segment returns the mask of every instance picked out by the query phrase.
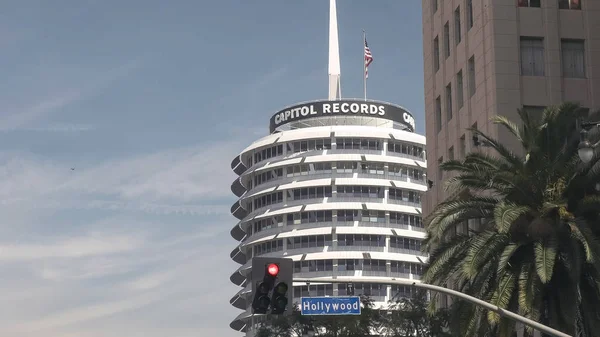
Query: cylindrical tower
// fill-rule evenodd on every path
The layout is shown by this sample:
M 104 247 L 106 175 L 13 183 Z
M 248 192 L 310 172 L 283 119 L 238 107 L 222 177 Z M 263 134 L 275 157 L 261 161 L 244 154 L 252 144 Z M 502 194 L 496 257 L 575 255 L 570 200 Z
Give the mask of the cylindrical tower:
M 414 119 L 408 111 L 397 105 L 375 101 L 353 100 L 307 102 L 286 108 L 274 114 L 270 122 L 270 135 L 260 139 L 245 149 L 232 162 L 232 169 L 239 175 L 230 188 L 239 199 L 231 208 L 231 212 L 239 221 L 231 231 L 232 237 L 241 243 L 231 252 L 231 258 L 241 266 L 230 276 L 231 282 L 243 288 L 230 300 L 232 305 L 244 311 L 230 325 L 234 330 L 245 331 L 251 314 L 251 284 L 249 280 L 252 256 L 288 257 L 294 259 L 294 276 L 314 278 L 310 286 L 294 284 L 293 293 L 294 302 L 305 296 L 346 296 L 347 285 L 326 283 L 328 279 L 344 276 L 354 276 L 354 295 L 367 294 L 378 304 L 383 304 L 397 294 L 408 294 L 411 290 L 396 286 L 383 286 L 361 282 L 361 277 L 404 278 L 419 281 L 427 257 L 419 249 L 425 236 L 421 214 L 421 196 L 427 189 L 425 154 L 425 137 L 414 133 Z

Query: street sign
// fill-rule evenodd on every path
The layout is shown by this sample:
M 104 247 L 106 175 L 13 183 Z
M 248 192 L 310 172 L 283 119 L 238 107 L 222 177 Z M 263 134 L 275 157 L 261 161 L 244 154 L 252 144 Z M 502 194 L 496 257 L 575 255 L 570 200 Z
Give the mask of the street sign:
M 359 296 L 347 296 L 345 297 L 301 297 L 301 315 L 361 315 L 361 305 Z

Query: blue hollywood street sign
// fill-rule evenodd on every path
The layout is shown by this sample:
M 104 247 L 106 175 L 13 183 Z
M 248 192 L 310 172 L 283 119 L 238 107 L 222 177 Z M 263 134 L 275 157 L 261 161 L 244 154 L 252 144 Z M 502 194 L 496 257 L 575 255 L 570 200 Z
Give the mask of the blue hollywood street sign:
M 361 305 L 359 296 L 347 296 L 345 297 L 301 297 L 301 315 L 361 315 Z

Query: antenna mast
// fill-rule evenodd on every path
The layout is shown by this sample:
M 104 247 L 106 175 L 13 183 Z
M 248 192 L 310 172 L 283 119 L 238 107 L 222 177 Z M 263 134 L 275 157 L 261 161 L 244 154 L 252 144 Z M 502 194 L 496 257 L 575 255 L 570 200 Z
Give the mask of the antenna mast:
M 337 18 L 336 1 L 334 0 L 330 0 L 329 41 L 329 61 L 328 65 L 329 81 L 329 100 L 337 100 L 341 99 L 341 94 L 340 75 L 341 77 L 340 64 L 339 47 Z

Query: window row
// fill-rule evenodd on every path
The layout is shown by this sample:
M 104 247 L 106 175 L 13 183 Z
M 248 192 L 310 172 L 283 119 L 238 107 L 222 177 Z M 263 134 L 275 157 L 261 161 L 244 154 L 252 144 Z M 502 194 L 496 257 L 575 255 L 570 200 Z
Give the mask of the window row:
M 374 247 L 386 247 L 386 240 L 384 235 L 355 234 L 337 234 L 337 243 L 338 247 L 345 246 L 351 246 Z
M 252 209 L 257 209 L 266 206 L 274 204 L 283 202 L 283 192 L 274 192 L 276 193 L 267 194 L 263 196 L 254 199 L 253 204 L 254 208 Z
M 403 177 L 407 177 L 413 180 L 423 181 L 425 174 L 425 170 L 393 164 L 390 164 L 388 170 L 390 175 Z
M 546 69 L 544 39 L 541 37 L 521 37 L 520 42 L 520 53 L 521 75 L 526 76 L 545 76 L 545 67 Z M 561 60 L 562 76 L 566 78 L 586 78 L 585 45 L 585 40 L 569 39 L 561 39 Z
M 329 210 L 327 211 L 313 211 L 299 212 L 291 213 L 286 215 L 287 225 L 295 225 L 309 223 L 332 222 L 333 215 L 333 211 Z
M 336 138 L 336 149 L 371 150 L 380 151 L 383 150 L 384 139 L 347 138 Z M 325 138 L 323 139 L 314 139 L 289 142 L 285 144 L 286 150 L 288 154 L 318 150 L 316 151 L 332 149 L 332 142 L 331 138 Z M 402 153 L 414 156 L 420 157 L 423 151 L 423 147 L 404 143 L 397 141 L 395 142 L 390 140 L 388 143 L 388 150 L 393 152 Z M 280 156 L 284 154 L 284 144 L 279 144 L 256 151 L 253 156 L 253 165 L 270 158 Z M 390 149 L 390 144 L 394 144 Z
M 386 271 L 385 269 L 381 269 L 380 265 L 381 266 L 386 264 L 386 260 L 371 260 L 349 259 L 338 259 L 338 271 L 344 271 L 365 270 L 364 267 L 365 262 L 370 261 L 378 261 L 376 262 L 368 262 L 367 270 L 376 271 Z M 401 261 L 390 261 L 390 271 L 393 273 L 400 273 L 407 274 L 422 275 L 424 270 L 424 266 L 420 264 Z
M 290 142 L 286 145 L 288 153 L 295 153 L 302 152 L 311 151 L 318 150 L 316 151 L 324 150 L 328 150 L 332 148 L 331 138 L 324 138 L 322 139 L 317 139 L 305 140 Z
M 372 198 L 383 198 L 384 194 L 385 188 L 380 186 L 370 186 L 344 185 L 336 186 L 337 197 Z
M 581 10 L 581 0 L 557 0 L 559 9 Z M 517 0 L 517 5 L 520 7 L 535 7 L 540 8 L 541 6 L 541 0 Z
M 418 203 L 422 202 L 421 201 L 421 193 L 419 192 L 394 188 L 389 188 L 388 197 L 389 199 L 394 200 L 399 200 L 407 202 Z
M 288 190 L 287 193 L 288 200 L 302 200 L 319 198 L 330 197 L 332 196 L 332 186 L 317 186 L 315 187 L 311 187 Z
M 417 275 L 423 275 L 424 270 L 425 266 L 421 264 L 405 262 L 401 261 L 391 261 L 390 268 L 391 272 L 394 273 L 410 274 Z
M 454 11 L 453 19 L 454 21 L 453 25 L 454 33 L 454 45 L 458 45 L 462 40 L 463 31 L 462 27 L 461 10 L 460 6 L 457 6 Z M 443 51 L 444 59 L 446 59 L 450 56 L 452 41 L 451 43 L 450 21 L 448 21 L 444 24 L 443 31 Z M 437 72 L 440 68 L 440 51 L 439 38 L 437 35 L 433 41 L 433 63 L 434 71 Z M 468 31 L 473 27 L 474 21 L 472 0 L 467 0 L 467 10 L 466 14 L 467 30 Z M 436 4 L 432 7 L 437 11 L 437 0 L 432 0 Z
M 337 138 L 336 143 L 337 149 L 348 149 L 371 150 L 383 150 L 383 140 L 379 139 L 374 139 L 352 138 Z
M 287 177 L 302 176 L 330 173 L 335 169 L 337 173 L 361 173 L 379 175 L 385 175 L 385 163 L 381 162 L 365 163 L 353 161 L 341 161 L 336 163 L 326 162 L 322 162 L 311 164 L 300 164 L 286 167 L 285 170 Z M 423 169 L 416 168 L 390 163 L 388 167 L 389 175 L 405 178 L 409 178 L 415 181 L 423 181 L 425 172 Z M 284 176 L 284 168 L 278 168 L 255 175 L 253 179 L 253 184 L 251 188 L 273 180 L 275 180 Z
M 422 218 L 419 216 L 412 215 L 401 213 L 394 212 L 390 212 L 389 218 L 391 223 L 416 227 L 423 228 L 424 228 L 423 221 L 422 223 Z
M 341 198 L 384 198 L 385 191 L 385 187 L 377 186 L 339 185 L 336 188 L 336 192 L 335 196 Z M 333 197 L 332 186 L 317 186 L 311 187 L 295 189 L 286 191 L 287 201 L 307 200 L 329 197 Z M 421 203 L 421 192 L 394 188 L 389 188 L 388 199 L 414 203 Z M 266 206 L 283 202 L 283 192 L 275 192 L 258 197 L 253 200 L 253 209 L 255 210 Z
M 333 271 L 333 260 L 324 260 L 294 261 L 294 273 L 309 272 Z
M 337 222 L 350 222 L 359 221 L 363 222 L 384 223 L 386 222 L 385 211 L 367 210 L 337 210 Z
M 287 249 L 294 249 L 309 248 L 331 246 L 332 244 L 332 235 L 316 235 L 296 237 L 287 239 Z
M 397 237 L 394 236 L 390 237 L 390 248 L 394 248 L 411 250 L 416 251 L 421 251 L 421 241 L 422 240 L 403 237 Z
M 263 149 L 254 153 L 254 164 L 258 163 L 264 160 L 274 157 L 283 155 L 283 145 L 281 144 L 277 145 Z
M 390 140 L 388 143 L 388 151 L 390 152 L 399 153 L 415 157 L 422 158 L 424 150 L 422 146 L 408 144 L 406 143 L 395 141 Z
M 270 181 L 275 180 L 281 177 L 283 177 L 283 168 L 280 168 L 272 170 L 259 174 L 255 175 L 253 180 L 254 182 L 254 187 Z
M 253 256 L 258 256 L 260 255 L 269 253 L 283 250 L 283 240 L 272 240 L 274 241 L 269 241 L 253 246 Z
M 352 286 L 345 283 L 336 284 L 339 296 L 344 296 L 351 295 L 358 296 L 362 295 L 372 297 L 379 297 L 379 298 L 387 296 L 387 285 L 367 283 L 352 283 Z M 334 296 L 334 285 L 330 284 L 319 284 L 321 285 L 299 286 L 295 286 L 293 290 L 293 297 L 296 299 L 303 297 L 318 296 Z M 406 294 L 410 296 L 413 292 L 403 292 L 398 291 L 392 292 L 392 296 L 398 294 L 402 296 Z M 348 289 L 352 289 L 352 293 L 348 294 Z M 396 286 L 392 286 L 392 289 L 396 289 L 400 290 L 400 288 L 393 288 Z
M 334 211 L 337 216 L 337 222 L 350 222 L 359 221 L 363 222 L 386 223 L 385 211 L 367 210 L 338 210 L 336 211 L 326 210 L 324 211 L 314 211 L 296 212 L 285 215 L 280 215 L 265 219 L 258 220 L 253 223 L 253 233 L 257 233 L 264 230 L 281 227 L 285 224 L 288 225 L 296 225 L 312 223 L 325 223 L 332 222 Z M 420 216 L 394 212 L 389 212 L 389 219 L 390 223 L 423 228 L 422 218 Z
M 391 285 L 391 296 L 392 298 L 411 297 L 416 293 L 416 289 L 410 286 L 398 285 Z
M 454 86 L 455 88 L 454 96 L 453 93 L 453 84 L 449 82 L 445 89 L 444 99 L 445 113 L 445 119 L 443 118 L 442 101 L 441 96 L 438 96 L 435 101 L 435 123 L 437 132 L 441 131 L 444 121 L 450 121 L 453 117 L 453 96 L 455 97 L 457 109 L 460 110 L 464 105 L 464 96 L 463 89 L 464 85 L 463 72 L 461 68 L 456 75 Z M 474 55 L 470 57 L 467 63 L 468 76 L 468 80 L 467 84 L 469 92 L 469 98 L 473 96 L 476 92 L 475 61 Z
M 301 164 L 287 167 L 286 170 L 287 177 L 300 176 L 304 176 L 308 175 L 315 174 L 331 173 L 332 169 L 332 163 L 326 162 L 321 163 L 307 164 Z
M 337 234 L 337 247 L 386 247 L 386 235 L 357 234 Z M 333 245 L 333 235 L 329 234 L 323 235 L 311 235 L 286 238 L 287 245 L 286 250 L 296 249 L 330 247 Z M 420 252 L 421 244 L 421 240 L 409 238 L 390 236 L 390 248 L 394 248 L 405 249 Z M 262 254 L 272 251 L 277 251 L 279 246 L 283 247 L 283 239 L 279 239 L 258 244 L 254 246 L 254 253 L 258 252 Z
M 266 230 L 283 226 L 283 222 L 278 222 L 273 218 L 267 218 L 269 219 L 265 219 L 259 220 L 254 222 L 252 226 L 253 228 L 253 233 L 257 233 Z
M 383 297 L 387 296 L 387 285 L 378 284 L 362 283 L 353 283 L 352 285 L 354 296 L 364 295 L 369 296 Z M 342 284 L 338 284 L 338 295 L 343 296 L 347 296 L 348 286 L 349 285 L 341 283 Z

